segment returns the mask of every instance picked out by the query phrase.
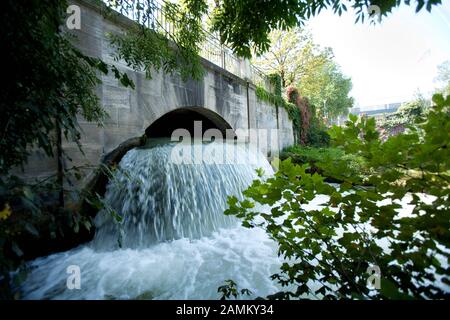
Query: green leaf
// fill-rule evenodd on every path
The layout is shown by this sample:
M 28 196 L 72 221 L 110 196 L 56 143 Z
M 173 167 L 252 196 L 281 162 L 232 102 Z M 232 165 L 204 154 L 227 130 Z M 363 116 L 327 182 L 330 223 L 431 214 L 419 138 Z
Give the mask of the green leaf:
M 396 300 L 410 300 L 413 298 L 408 295 L 400 291 L 396 285 L 389 280 L 385 279 L 386 278 L 381 278 L 380 284 L 380 288 L 381 294 L 385 297 L 389 299 Z
M 99 70 L 106 75 L 107 73 L 108 75 L 108 65 L 104 62 L 102 60 L 98 60 L 97 64 L 96 65 L 97 69 Z
M 248 200 L 249 199 L 244 199 L 246 200 L 240 202 L 242 208 L 245 209 L 250 209 L 254 207 L 254 203 Z
M 258 177 L 262 177 L 264 174 L 264 170 L 261 168 L 257 168 L 256 170 Z
M 432 98 L 432 100 L 437 106 L 441 106 L 445 104 L 445 100 L 442 95 L 443 94 L 434 94 Z
M 123 73 L 122 77 L 120 79 L 121 84 L 125 86 L 126 87 L 132 87 L 130 88 L 135 89 L 135 87 L 134 82 L 130 79 L 129 79 L 127 74 L 125 73 Z

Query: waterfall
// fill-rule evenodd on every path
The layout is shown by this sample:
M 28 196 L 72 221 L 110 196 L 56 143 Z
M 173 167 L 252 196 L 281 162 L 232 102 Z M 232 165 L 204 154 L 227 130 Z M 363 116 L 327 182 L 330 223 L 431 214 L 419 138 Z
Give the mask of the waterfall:
M 259 228 L 248 229 L 241 227 L 238 219 L 225 216 L 227 196 L 240 194 L 257 176 L 255 170 L 261 167 L 269 176 L 273 172 L 265 157 L 245 144 L 238 144 L 234 142 L 196 142 L 188 144 L 158 141 L 147 146 L 131 150 L 124 156 L 109 182 L 105 196 L 105 208 L 98 213 L 95 221 L 97 229 L 93 241 L 68 251 L 36 259 L 28 264 L 30 271 L 21 288 L 22 297 L 26 299 L 218 299 L 217 288 L 227 279 L 234 279 L 241 287 L 250 289 L 256 298 L 278 291 L 270 276 L 278 270 L 280 263 L 274 242 Z M 74 266 L 80 270 L 80 289 L 67 289 L 68 266 Z
M 176 143 L 164 143 L 131 150 L 125 155 L 120 164 L 120 168 L 108 186 L 105 198 L 109 208 L 100 212 L 96 218 L 97 232 L 94 241 L 95 247 L 104 249 L 119 246 L 130 248 L 144 248 L 154 243 L 181 238 L 195 239 L 209 235 L 220 227 L 229 227 L 237 221 L 222 214 L 226 207 L 227 195 L 237 195 L 256 178 L 255 169 L 262 168 L 270 174 L 272 170 L 266 159 L 261 155 L 256 156 L 248 150 L 248 145 L 231 143 L 204 143 L 200 141 L 181 146 Z M 191 163 L 183 164 L 177 156 L 179 151 L 187 152 Z M 122 223 L 117 223 L 115 215 L 119 215 Z M 227 164 L 227 153 L 232 155 Z M 201 156 L 194 159 L 196 151 Z

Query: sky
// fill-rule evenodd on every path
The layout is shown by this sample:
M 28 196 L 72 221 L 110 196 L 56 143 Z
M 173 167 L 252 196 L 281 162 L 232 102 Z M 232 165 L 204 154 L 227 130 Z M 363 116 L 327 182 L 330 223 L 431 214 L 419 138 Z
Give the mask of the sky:
M 354 24 L 356 15 L 352 12 L 344 13 L 341 17 L 329 11 L 324 11 L 310 20 L 307 24 L 313 35 L 315 42 L 324 47 L 331 47 L 335 55 L 335 59 L 342 69 L 343 73 L 352 78 L 353 86 L 351 94 L 355 99 L 355 105 L 362 107 L 378 104 L 407 101 L 413 99 L 417 91 L 428 97 L 438 85 L 434 80 L 437 74 L 437 66 L 446 60 L 450 60 L 450 1 L 444 0 L 442 5 L 433 7 L 431 13 L 424 10 L 416 14 L 413 6 L 402 5 L 386 17 L 378 24 L 372 25 L 367 22 Z

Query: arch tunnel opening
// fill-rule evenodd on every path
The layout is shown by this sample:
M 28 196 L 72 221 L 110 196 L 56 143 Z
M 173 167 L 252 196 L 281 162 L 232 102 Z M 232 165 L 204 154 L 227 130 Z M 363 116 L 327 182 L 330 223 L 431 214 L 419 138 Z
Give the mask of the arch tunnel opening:
M 218 129 L 224 138 L 233 139 L 237 139 L 236 134 L 229 123 L 216 113 L 208 109 L 197 107 L 189 107 L 174 110 L 165 114 L 152 123 L 146 130 L 145 134 L 147 138 L 171 138 L 173 131 L 180 128 L 188 130 L 192 137 L 194 137 L 194 121 L 202 121 L 202 136 L 209 129 Z M 103 166 L 110 167 L 117 165 L 126 153 L 131 149 L 145 145 L 146 140 L 141 137 L 134 137 L 123 142 L 113 150 L 103 156 L 101 162 Z M 98 194 L 102 196 L 106 193 L 106 186 L 110 178 L 104 170 L 96 170 L 88 180 L 85 190 L 87 194 Z M 82 209 L 92 217 L 97 214 L 98 208 L 84 198 L 82 201 Z M 90 238 L 94 235 L 90 233 Z
M 202 138 L 207 130 L 212 129 L 218 129 L 224 139 L 236 139 L 236 136 L 231 126 L 218 114 L 208 109 L 195 107 L 188 107 L 174 110 L 165 114 L 159 118 L 148 127 L 145 132 L 147 137 L 152 138 L 170 138 L 176 129 L 184 129 L 188 131 L 191 137 Z

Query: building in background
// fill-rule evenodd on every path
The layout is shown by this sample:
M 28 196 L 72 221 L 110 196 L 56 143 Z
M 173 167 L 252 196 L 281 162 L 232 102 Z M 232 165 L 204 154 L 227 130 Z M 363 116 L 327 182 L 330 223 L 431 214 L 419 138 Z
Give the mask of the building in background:
M 406 102 L 395 102 L 391 103 L 381 104 L 376 105 L 364 106 L 360 106 L 350 109 L 350 113 L 357 115 L 364 115 L 377 118 L 383 117 L 384 115 L 396 112 L 401 105 L 405 103 Z
M 359 115 L 363 115 L 373 117 L 378 120 L 383 118 L 387 115 L 396 112 L 400 106 L 406 102 L 393 102 L 391 103 L 381 104 L 365 106 L 358 106 L 350 109 L 349 112 L 350 114 Z M 348 119 L 348 115 L 342 115 L 332 121 L 332 124 L 339 125 L 344 125 Z

